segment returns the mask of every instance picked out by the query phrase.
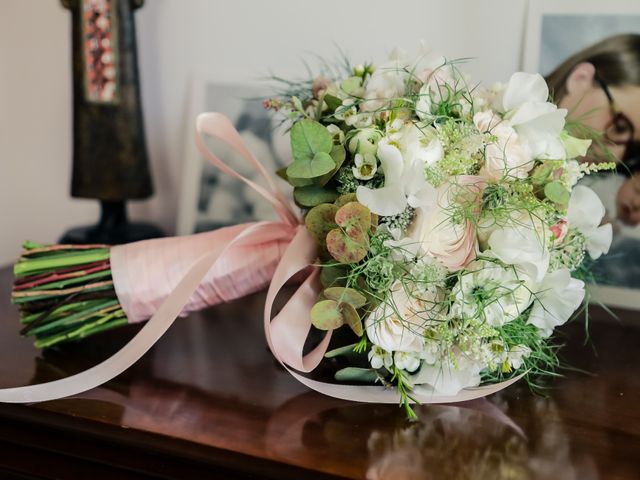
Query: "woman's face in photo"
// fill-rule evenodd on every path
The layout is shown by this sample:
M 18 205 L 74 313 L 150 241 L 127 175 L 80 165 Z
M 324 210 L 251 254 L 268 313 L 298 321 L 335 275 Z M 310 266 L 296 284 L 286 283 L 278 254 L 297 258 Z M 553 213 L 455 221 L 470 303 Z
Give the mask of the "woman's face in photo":
M 614 155 L 616 159 L 621 160 L 625 153 L 625 144 L 628 139 L 640 140 L 640 86 L 634 85 L 618 86 L 607 86 L 618 111 L 623 118 L 615 117 L 614 109 L 606 94 L 604 89 L 595 78 L 596 72 L 594 66 L 589 63 L 581 63 L 575 67 L 567 80 L 565 96 L 559 102 L 560 107 L 568 109 L 567 121 L 577 121 L 598 132 L 606 132 L 604 141 L 609 152 Z M 599 146 L 594 142 L 588 160 L 610 160 Z

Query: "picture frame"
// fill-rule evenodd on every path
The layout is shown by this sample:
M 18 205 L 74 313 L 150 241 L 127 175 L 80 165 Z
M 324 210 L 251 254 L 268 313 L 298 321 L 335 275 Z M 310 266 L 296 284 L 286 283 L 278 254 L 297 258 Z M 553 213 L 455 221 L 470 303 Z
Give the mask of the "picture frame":
M 276 220 L 277 216 L 270 204 L 242 182 L 220 171 L 200 155 L 194 141 L 195 121 L 199 113 L 216 111 L 225 114 L 232 122 L 242 137 L 247 147 L 274 177 L 276 170 L 290 163 L 290 149 L 287 136 L 273 112 L 267 111 L 262 105 L 262 100 L 270 95 L 268 88 L 258 83 L 226 83 L 213 80 L 213 76 L 201 72 L 193 75 L 192 79 L 187 123 L 184 139 L 183 169 L 179 197 L 176 231 L 178 235 L 188 235 L 239 223 L 262 220 Z M 253 170 L 248 167 L 242 158 L 217 139 L 206 138 L 207 144 L 224 162 L 244 176 L 265 186 L 261 177 Z
M 521 69 L 528 72 L 538 72 L 546 76 L 563 61 L 574 53 L 610 36 L 625 33 L 640 33 L 640 3 L 635 0 L 609 0 L 605 2 L 586 2 L 582 0 L 537 0 L 529 2 L 527 24 Z M 616 195 L 625 177 L 615 173 L 584 177 L 581 183 L 593 189 L 603 202 L 607 213 L 605 218 L 611 222 L 614 231 L 612 244 L 608 255 L 602 257 L 594 263 L 594 276 L 596 283 L 590 285 L 592 300 L 610 306 L 632 309 L 640 309 L 640 226 L 625 225 L 619 220 L 616 211 Z

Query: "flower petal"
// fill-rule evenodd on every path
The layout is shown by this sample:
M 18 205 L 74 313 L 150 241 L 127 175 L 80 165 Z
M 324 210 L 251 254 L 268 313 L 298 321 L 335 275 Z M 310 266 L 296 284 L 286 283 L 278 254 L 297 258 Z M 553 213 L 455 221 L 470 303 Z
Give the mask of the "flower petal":
M 541 335 L 546 338 L 550 336 L 556 326 L 564 324 L 583 301 L 585 293 L 584 284 L 581 280 L 572 278 L 568 269 L 560 269 L 546 275 L 539 289 L 527 323 L 537 326 L 541 331 Z
M 377 153 L 380 160 L 385 177 L 385 187 L 400 180 L 402 176 L 404 165 L 402 154 L 396 146 L 389 144 L 387 140 L 381 140 L 378 145 Z
M 509 111 L 516 109 L 526 102 L 547 102 L 549 94 L 548 87 L 543 77 L 539 74 L 531 74 L 523 72 L 516 72 L 511 77 L 507 85 L 502 101 L 504 110 Z
M 407 200 L 401 184 L 397 183 L 377 189 L 372 189 L 363 186 L 359 186 L 356 191 L 357 200 L 368 208 L 375 214 L 383 216 L 391 216 L 401 213 L 407 207 Z

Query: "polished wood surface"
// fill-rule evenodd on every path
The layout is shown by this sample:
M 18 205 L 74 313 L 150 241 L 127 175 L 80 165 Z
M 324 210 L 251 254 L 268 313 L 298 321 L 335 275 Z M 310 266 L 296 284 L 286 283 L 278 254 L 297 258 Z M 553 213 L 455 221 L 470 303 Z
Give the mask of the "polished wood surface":
M 563 360 L 575 368 L 551 383 L 547 398 L 533 395 L 520 383 L 483 401 L 461 405 L 418 406 L 419 422 L 407 423 L 402 410 L 393 405 L 355 404 L 328 398 L 307 390 L 280 368 L 267 349 L 260 324 L 264 293 L 178 320 L 165 337 L 138 363 L 110 383 L 74 398 L 31 405 L 0 405 L 0 478 L 177 478 L 242 478 L 501 479 L 640 479 L 640 314 L 618 310 L 619 321 L 599 309 L 592 309 L 589 328 L 590 340 L 585 346 L 585 326 L 579 321 L 563 327 Z M 0 387 L 17 386 L 60 378 L 86 369 L 112 354 L 136 332 L 135 326 L 44 353 L 33 348 L 29 339 L 20 338 L 16 309 L 8 303 L 11 280 L 9 269 L 0 270 Z

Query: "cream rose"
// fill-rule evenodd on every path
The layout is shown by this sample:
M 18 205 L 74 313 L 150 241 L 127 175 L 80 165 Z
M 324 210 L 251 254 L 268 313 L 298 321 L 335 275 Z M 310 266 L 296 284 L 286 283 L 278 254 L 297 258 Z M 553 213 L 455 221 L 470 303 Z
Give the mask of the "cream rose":
M 526 178 L 534 163 L 531 151 L 526 143 L 522 142 L 514 128 L 500 118 L 494 111 L 483 111 L 475 114 L 473 118 L 474 123 L 480 132 L 489 133 L 493 140 L 485 146 L 485 161 L 480 171 L 480 175 L 492 181 L 498 181 L 502 179 L 512 180 Z
M 373 344 L 378 346 L 389 352 L 412 352 L 421 353 L 424 347 L 424 331 L 434 320 L 441 321 L 444 317 L 441 294 L 438 290 L 410 290 L 408 286 L 398 281 L 391 287 L 391 294 L 388 299 L 377 307 L 365 320 L 365 327 L 369 338 Z
M 443 185 L 438 192 L 438 200 L 437 204 L 426 217 L 421 214 L 418 219 L 417 227 L 414 232 L 414 238 L 421 243 L 424 252 L 438 259 L 451 271 L 457 271 L 475 259 L 478 248 L 475 223 L 466 215 L 475 214 L 486 184 L 482 178 L 475 176 L 457 176 L 452 184 Z

